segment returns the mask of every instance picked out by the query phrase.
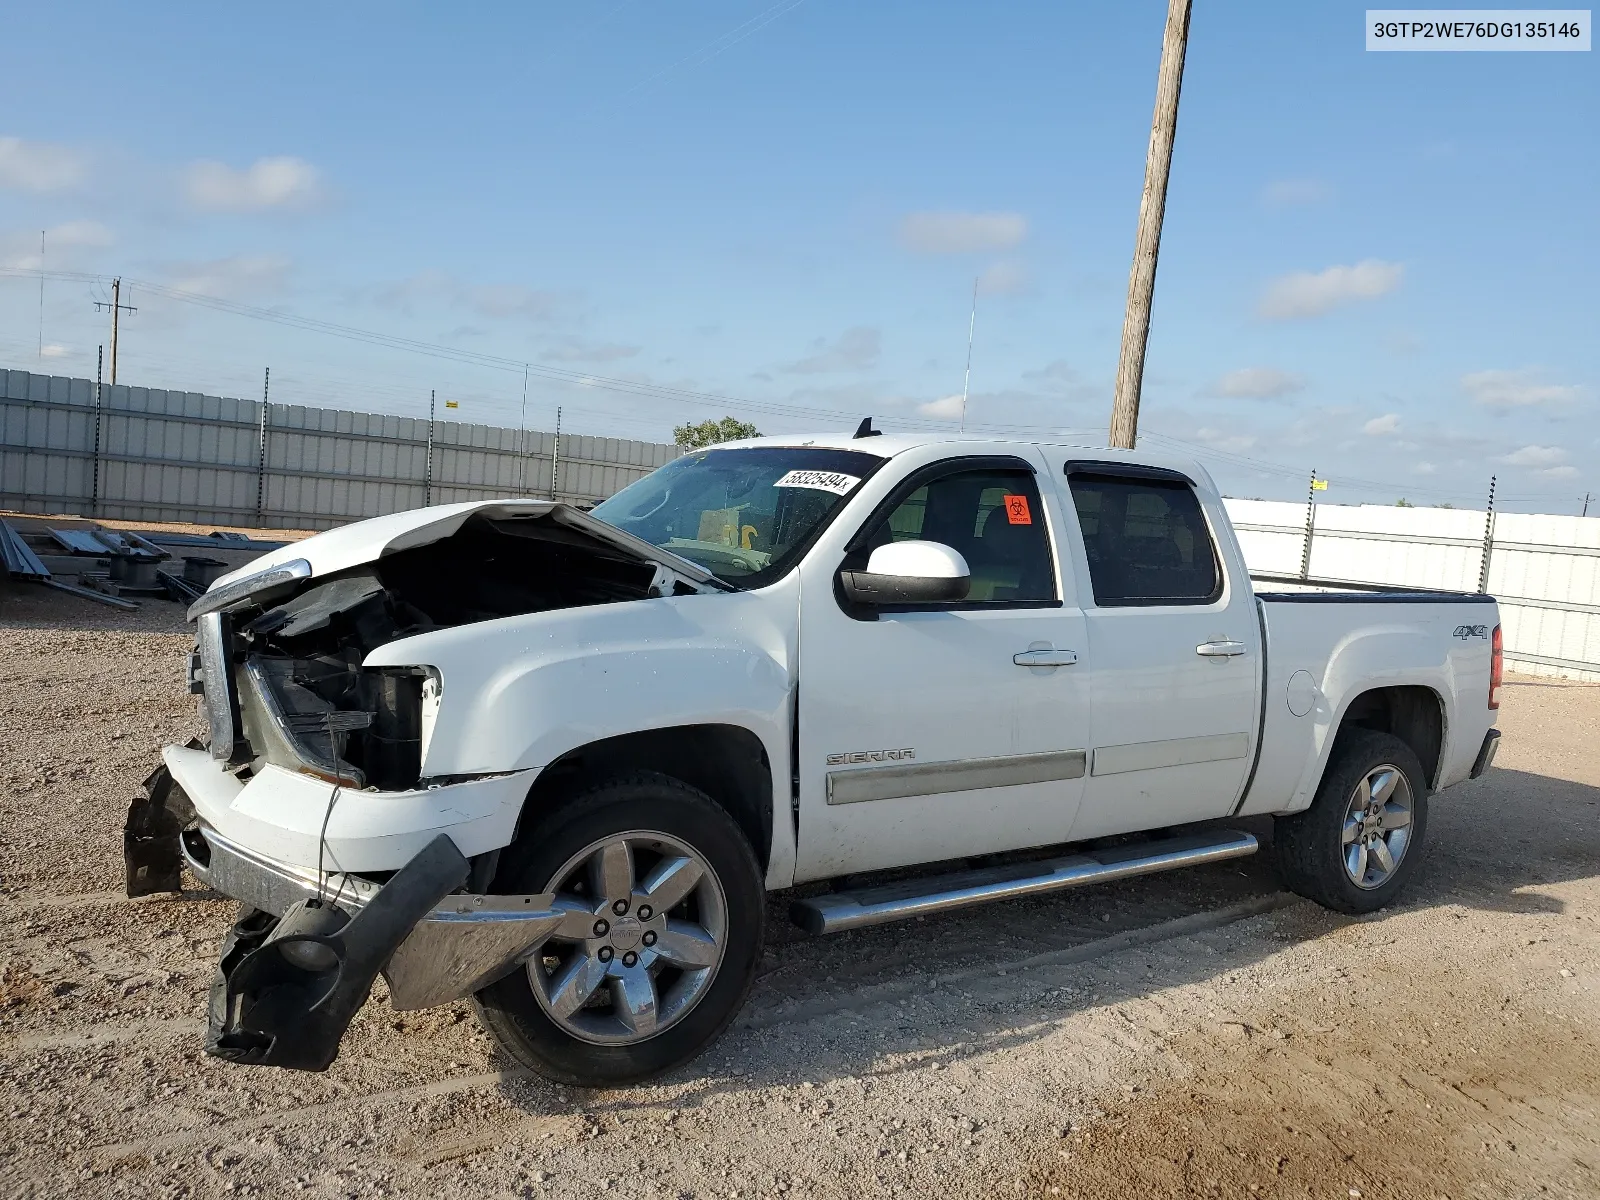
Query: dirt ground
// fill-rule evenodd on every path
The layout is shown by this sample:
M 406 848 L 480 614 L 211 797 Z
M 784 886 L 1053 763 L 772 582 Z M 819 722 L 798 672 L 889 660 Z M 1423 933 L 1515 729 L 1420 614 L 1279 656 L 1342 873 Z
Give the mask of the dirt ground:
M 119 892 L 121 818 L 162 744 L 195 732 L 194 704 L 181 685 L 188 640 L 175 606 L 155 601 L 133 615 L 0 581 L 0 1114 L 0 1193 L 9 1196 L 483 1196 L 852 1197 L 873 1195 L 1464 1197 L 1600 1196 L 1600 758 L 1600 687 L 1518 678 L 1507 686 L 1497 769 L 1436 799 L 1426 862 L 1400 906 L 1370 919 L 1339 918 L 1280 891 L 1267 857 L 820 940 L 789 929 L 778 896 L 760 980 L 738 1025 L 702 1059 L 654 1085 L 604 1093 L 558 1088 L 508 1067 L 463 1006 L 399 1015 L 379 990 L 355 1023 L 334 1068 L 319 1076 L 231 1066 L 200 1054 L 205 992 L 232 904 L 206 892 L 128 902 Z

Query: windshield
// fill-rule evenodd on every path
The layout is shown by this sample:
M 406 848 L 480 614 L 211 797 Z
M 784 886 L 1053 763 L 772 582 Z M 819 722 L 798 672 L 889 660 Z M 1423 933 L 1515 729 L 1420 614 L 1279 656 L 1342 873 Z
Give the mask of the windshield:
M 593 509 L 593 515 L 624 531 L 699 564 L 729 583 L 741 588 L 761 587 L 785 574 L 861 483 L 886 460 L 865 452 L 807 447 L 766 446 L 689 452 L 633 484 Z

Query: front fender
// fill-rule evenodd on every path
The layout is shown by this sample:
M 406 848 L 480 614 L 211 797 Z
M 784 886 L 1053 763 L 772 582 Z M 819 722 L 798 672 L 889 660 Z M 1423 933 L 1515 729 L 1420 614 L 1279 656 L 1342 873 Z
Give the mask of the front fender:
M 668 726 L 715 723 L 743 726 L 761 738 L 776 772 L 788 762 L 794 599 L 782 583 L 758 592 L 678 596 L 525 615 L 436 631 L 392 642 L 367 655 L 366 667 L 430 665 L 440 672 L 443 694 L 422 764 L 424 778 L 541 768 L 573 749 L 599 739 Z

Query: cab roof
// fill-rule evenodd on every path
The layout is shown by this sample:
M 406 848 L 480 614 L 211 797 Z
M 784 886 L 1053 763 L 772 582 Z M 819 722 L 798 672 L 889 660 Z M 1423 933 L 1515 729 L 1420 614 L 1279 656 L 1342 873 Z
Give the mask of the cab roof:
M 1085 459 L 1163 468 L 1176 471 L 1212 490 L 1216 490 L 1208 471 L 1195 459 L 1159 450 L 1136 449 L 1125 450 L 1074 442 L 1066 438 L 997 437 L 992 435 L 937 433 L 882 433 L 859 439 L 846 431 L 821 433 L 776 435 L 723 443 L 709 449 L 769 446 L 796 446 L 858 451 L 891 458 L 903 453 L 928 447 L 947 447 L 952 451 L 972 451 L 990 447 L 997 451 L 1013 450 L 1021 445 L 1038 447 L 1053 455 L 1060 451 L 1064 460 Z

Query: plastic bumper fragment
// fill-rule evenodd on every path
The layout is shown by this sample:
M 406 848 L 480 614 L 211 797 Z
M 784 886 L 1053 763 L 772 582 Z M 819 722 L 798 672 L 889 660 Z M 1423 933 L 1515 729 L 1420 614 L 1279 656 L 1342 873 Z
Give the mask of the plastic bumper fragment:
M 468 877 L 469 865 L 448 836 L 440 834 L 351 916 L 333 904 L 332 897 L 298 901 L 276 919 L 256 909 L 246 909 L 226 940 L 208 1007 L 207 1053 L 237 1063 L 322 1072 L 332 1063 L 350 1021 L 368 998 L 373 981 L 417 923 Z

